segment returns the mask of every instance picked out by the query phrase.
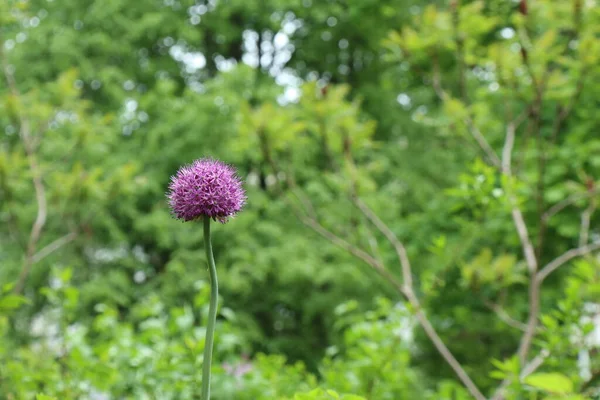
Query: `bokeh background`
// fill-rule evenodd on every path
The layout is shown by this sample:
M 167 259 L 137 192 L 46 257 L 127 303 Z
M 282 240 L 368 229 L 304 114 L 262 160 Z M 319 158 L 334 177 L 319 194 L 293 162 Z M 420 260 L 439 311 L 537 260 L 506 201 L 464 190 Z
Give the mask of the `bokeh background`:
M 429 1 L 419 0 L 1 0 L 0 13 L 0 398 L 10 400 L 45 399 L 197 399 L 209 291 L 200 224 L 176 222 L 170 215 L 165 196 L 170 177 L 182 165 L 200 157 L 213 156 L 238 167 L 249 196 L 246 209 L 226 225 L 215 224 L 213 237 L 221 290 L 213 381 L 214 400 L 299 399 L 440 400 L 485 399 L 599 399 L 600 383 L 600 263 L 598 259 L 600 182 L 600 10 L 596 0 Z M 422 327 L 424 318 L 476 388 L 469 388 Z M 412 269 L 407 270 L 402 248 L 406 250 Z

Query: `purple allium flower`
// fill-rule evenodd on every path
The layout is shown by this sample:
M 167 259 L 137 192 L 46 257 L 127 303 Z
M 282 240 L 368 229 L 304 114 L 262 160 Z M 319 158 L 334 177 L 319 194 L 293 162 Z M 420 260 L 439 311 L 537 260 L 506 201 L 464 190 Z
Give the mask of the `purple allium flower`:
M 234 168 L 218 160 L 206 159 L 200 159 L 179 169 L 176 175 L 172 177 L 167 195 L 172 212 L 176 218 L 186 221 L 191 221 L 206 216 L 218 220 L 223 223 L 227 222 L 228 217 L 234 216 L 244 206 L 246 199 L 245 192 Z

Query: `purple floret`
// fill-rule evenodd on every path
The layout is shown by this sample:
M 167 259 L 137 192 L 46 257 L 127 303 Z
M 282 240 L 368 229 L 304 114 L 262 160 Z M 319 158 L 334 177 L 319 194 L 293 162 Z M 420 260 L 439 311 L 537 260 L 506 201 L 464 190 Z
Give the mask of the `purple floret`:
M 240 179 L 237 175 L 235 169 L 228 165 L 219 161 L 210 159 L 200 159 L 179 169 L 176 175 L 172 177 L 167 195 L 172 212 L 176 218 L 186 221 L 192 221 L 206 216 L 224 223 L 231 217 L 241 210 L 246 200 L 245 192 Z

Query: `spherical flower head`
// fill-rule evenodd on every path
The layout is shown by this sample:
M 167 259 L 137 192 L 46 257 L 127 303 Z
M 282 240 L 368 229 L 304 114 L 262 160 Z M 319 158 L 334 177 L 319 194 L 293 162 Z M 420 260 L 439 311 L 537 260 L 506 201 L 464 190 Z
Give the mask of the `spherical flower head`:
M 225 223 L 231 217 L 241 210 L 245 203 L 246 197 L 241 181 L 234 168 L 220 161 L 211 159 L 199 159 L 188 165 L 181 168 L 171 179 L 167 195 L 172 212 L 175 217 L 184 221 L 191 221 L 206 217 Z

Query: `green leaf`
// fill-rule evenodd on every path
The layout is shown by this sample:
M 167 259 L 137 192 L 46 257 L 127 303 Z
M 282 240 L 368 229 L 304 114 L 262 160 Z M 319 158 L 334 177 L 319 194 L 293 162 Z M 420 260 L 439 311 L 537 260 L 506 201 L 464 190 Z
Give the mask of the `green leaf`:
M 590 399 L 582 395 L 574 394 L 575 395 L 561 396 L 553 396 L 545 398 L 544 400 L 588 400 Z
M 29 303 L 29 300 L 23 296 L 11 294 L 0 298 L 0 310 L 6 310 L 4 311 L 13 310 L 19 308 L 21 305 Z
M 17 282 L 10 282 L 5 284 L 3 284 L 1 292 L 3 293 L 7 293 L 11 291 L 14 287 L 16 283 Z
M 43 394 L 37 394 L 36 396 L 36 400 L 58 400 L 54 397 L 48 396 Z
M 539 373 L 528 376 L 525 380 L 525 384 L 552 394 L 568 394 L 573 392 L 573 382 L 566 376 L 560 373 Z

